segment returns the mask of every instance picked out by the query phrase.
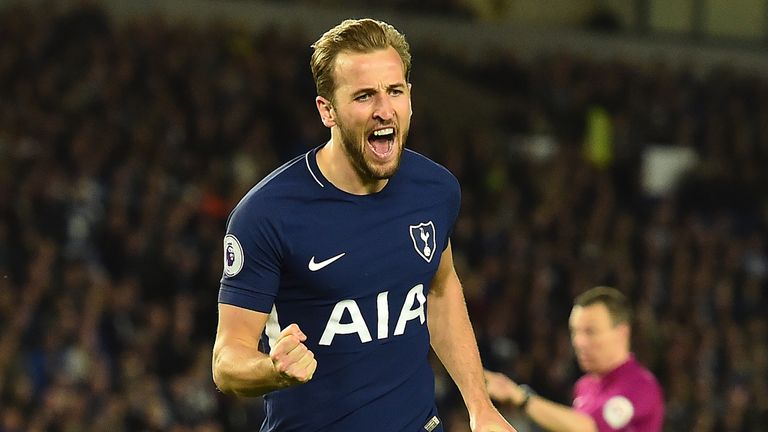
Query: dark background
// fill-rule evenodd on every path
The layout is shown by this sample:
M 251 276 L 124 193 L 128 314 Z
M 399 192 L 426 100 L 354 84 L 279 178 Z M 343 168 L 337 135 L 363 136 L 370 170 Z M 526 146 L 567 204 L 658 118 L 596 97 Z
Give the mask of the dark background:
M 188 10 L 175 2 L 0 2 L 0 431 L 241 431 L 257 429 L 263 414 L 259 399 L 239 400 L 217 393 L 210 376 L 210 357 L 216 322 L 216 297 L 222 269 L 222 239 L 229 210 L 250 187 L 285 160 L 325 141 L 328 136 L 314 109 L 314 88 L 309 71 L 309 43 L 352 10 L 389 20 L 412 38 L 414 112 L 409 146 L 448 167 L 462 183 L 463 207 L 451 241 L 484 362 L 555 400 L 569 404 L 571 385 L 580 374 L 570 347 L 567 320 L 573 296 L 596 284 L 610 284 L 624 291 L 635 303 L 634 352 L 657 375 L 665 390 L 668 431 L 768 431 L 767 206 L 768 94 L 764 23 L 742 31 L 725 17 L 713 22 L 717 2 L 692 1 L 688 15 L 661 21 L 652 1 L 585 2 L 569 17 L 516 16 L 514 2 L 411 2 L 390 0 L 373 9 L 362 2 L 188 2 Z M 438 401 L 448 431 L 468 431 L 466 413 L 456 389 L 436 361 Z M 284 17 L 308 11 L 318 18 L 300 25 Z M 534 429 L 515 412 L 505 411 L 521 432 Z M 673 177 L 652 188 L 671 164 Z M 735 8 L 736 20 L 751 13 Z

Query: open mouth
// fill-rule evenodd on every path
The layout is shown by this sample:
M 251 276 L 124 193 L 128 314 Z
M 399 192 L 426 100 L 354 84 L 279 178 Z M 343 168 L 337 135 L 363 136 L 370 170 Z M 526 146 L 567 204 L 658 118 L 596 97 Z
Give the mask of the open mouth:
M 386 158 L 391 154 L 394 147 L 395 133 L 394 127 L 384 127 L 386 128 L 377 129 L 368 136 L 368 142 L 369 146 L 376 156 L 382 158 Z

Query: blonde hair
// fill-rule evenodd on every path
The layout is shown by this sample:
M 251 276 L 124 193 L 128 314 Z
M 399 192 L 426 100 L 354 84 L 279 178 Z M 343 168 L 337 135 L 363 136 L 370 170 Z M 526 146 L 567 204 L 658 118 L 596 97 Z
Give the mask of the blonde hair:
M 345 51 L 357 53 L 365 53 L 393 47 L 399 55 L 403 63 L 406 82 L 409 78 L 411 67 L 411 60 L 410 47 L 403 34 L 399 32 L 391 25 L 384 22 L 366 18 L 367 19 L 348 19 L 326 32 L 311 46 L 314 50 L 311 57 L 310 64 L 318 95 L 332 101 L 335 88 L 335 84 L 333 72 L 337 55 Z

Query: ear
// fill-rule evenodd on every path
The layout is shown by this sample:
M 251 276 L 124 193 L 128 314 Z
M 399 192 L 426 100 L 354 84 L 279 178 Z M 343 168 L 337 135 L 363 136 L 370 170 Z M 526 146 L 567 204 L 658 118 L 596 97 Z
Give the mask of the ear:
M 315 100 L 317 109 L 320 116 L 322 122 L 326 127 L 331 128 L 336 125 L 335 118 L 335 113 L 332 105 L 330 101 L 321 96 L 317 96 Z
M 617 329 L 621 332 L 622 338 L 623 336 L 626 340 L 630 340 L 631 334 L 631 329 L 629 324 L 627 323 L 620 323 L 618 324 L 617 325 Z

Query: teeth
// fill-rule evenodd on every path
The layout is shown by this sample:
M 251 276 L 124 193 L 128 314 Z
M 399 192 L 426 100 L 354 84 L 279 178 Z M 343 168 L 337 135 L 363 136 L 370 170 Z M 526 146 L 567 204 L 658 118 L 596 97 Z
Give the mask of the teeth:
M 384 128 L 386 129 L 382 129 L 374 131 L 374 136 L 382 136 L 392 134 L 394 133 L 394 129 L 392 128 Z

